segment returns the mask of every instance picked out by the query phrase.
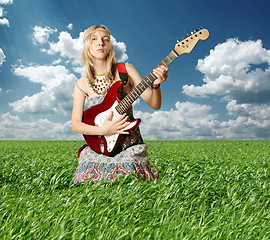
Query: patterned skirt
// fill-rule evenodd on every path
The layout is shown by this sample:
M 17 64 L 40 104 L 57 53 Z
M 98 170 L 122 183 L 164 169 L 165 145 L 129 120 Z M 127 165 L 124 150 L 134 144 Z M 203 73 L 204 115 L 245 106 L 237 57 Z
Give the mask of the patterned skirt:
M 149 157 L 147 151 L 147 144 L 137 144 L 139 145 L 134 145 L 126 149 L 113 157 L 102 155 L 95 152 L 88 146 L 83 149 L 80 153 L 78 164 L 79 164 L 76 170 L 74 179 L 74 183 L 83 182 L 90 180 L 95 182 L 99 182 L 105 180 L 113 180 L 122 175 L 131 173 L 135 174 L 139 178 L 146 180 L 157 180 L 159 175 L 157 170 L 149 163 Z

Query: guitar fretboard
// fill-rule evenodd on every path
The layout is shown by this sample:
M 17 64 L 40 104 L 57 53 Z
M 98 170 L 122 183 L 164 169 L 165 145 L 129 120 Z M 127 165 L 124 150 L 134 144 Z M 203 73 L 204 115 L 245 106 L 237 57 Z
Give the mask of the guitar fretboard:
M 116 107 L 117 112 L 122 115 L 134 102 L 157 78 L 152 71 L 128 94 L 122 100 Z M 175 59 L 179 56 L 175 50 L 172 50 L 158 65 L 157 67 L 163 65 L 168 67 Z

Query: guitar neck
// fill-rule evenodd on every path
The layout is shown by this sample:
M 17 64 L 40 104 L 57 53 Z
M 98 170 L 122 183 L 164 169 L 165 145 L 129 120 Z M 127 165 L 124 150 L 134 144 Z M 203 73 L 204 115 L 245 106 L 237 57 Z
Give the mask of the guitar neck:
M 134 102 L 157 78 L 152 71 L 128 94 L 122 100 L 116 107 L 116 109 L 119 114 L 123 114 Z M 163 65 L 168 67 L 179 55 L 175 50 L 172 50 L 158 65 L 157 67 Z
M 168 67 L 177 57 L 183 53 L 190 53 L 193 49 L 199 40 L 207 40 L 210 34 L 208 30 L 206 29 L 202 29 L 200 26 L 200 30 L 195 29 L 195 33 L 191 32 L 191 36 L 187 35 L 187 37 L 181 41 L 179 40 L 174 49 L 160 62 L 158 66 L 164 65 Z M 116 109 L 119 114 L 123 114 L 144 91 L 157 79 L 153 72 L 150 72 L 143 80 L 143 81 L 136 86 L 129 94 L 125 96 L 121 102 L 116 106 Z

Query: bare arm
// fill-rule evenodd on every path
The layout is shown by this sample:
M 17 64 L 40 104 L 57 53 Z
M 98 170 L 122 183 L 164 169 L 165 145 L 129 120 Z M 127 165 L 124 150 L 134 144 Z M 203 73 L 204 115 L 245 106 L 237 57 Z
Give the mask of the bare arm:
M 160 109 L 161 105 L 161 92 L 159 86 L 162 82 L 166 81 L 167 77 L 168 68 L 164 66 L 159 67 L 153 70 L 154 73 L 157 78 L 153 83 L 152 85 L 153 89 L 148 88 L 143 92 L 141 96 L 146 103 L 151 107 L 156 110 Z M 143 80 L 142 78 L 133 65 L 127 63 L 126 66 L 130 81 L 132 86 L 135 87 Z

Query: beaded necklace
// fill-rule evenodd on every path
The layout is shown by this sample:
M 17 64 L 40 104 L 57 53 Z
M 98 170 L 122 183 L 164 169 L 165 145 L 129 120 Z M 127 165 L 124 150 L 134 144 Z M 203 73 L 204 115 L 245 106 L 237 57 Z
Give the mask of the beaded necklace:
M 95 78 L 92 84 L 87 77 L 87 81 L 89 85 L 93 90 L 96 94 L 101 95 L 105 95 L 107 93 L 111 86 L 112 81 L 107 81 L 105 74 L 98 75 L 96 74 Z

